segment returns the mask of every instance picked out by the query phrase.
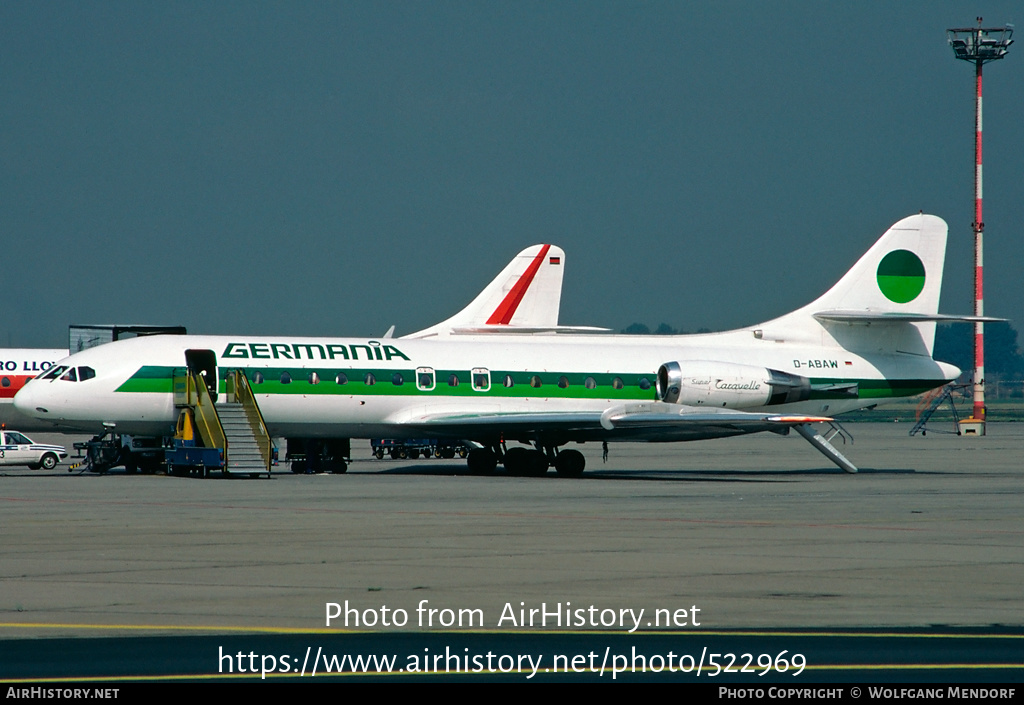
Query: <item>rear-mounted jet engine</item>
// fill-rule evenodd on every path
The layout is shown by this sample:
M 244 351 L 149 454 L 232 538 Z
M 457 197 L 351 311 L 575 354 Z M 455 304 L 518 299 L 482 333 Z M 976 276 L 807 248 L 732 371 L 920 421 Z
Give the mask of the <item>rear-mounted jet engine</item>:
M 656 388 L 659 400 L 669 403 L 696 406 L 711 406 L 738 409 L 768 406 L 798 402 L 809 399 L 811 390 L 810 379 L 773 369 L 733 363 L 706 361 L 674 361 L 662 364 L 657 373 Z

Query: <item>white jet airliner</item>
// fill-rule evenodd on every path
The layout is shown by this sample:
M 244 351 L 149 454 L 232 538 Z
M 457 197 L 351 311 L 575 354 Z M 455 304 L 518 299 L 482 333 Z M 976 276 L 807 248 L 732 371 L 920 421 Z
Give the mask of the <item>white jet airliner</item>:
M 271 435 L 322 439 L 430 437 L 471 440 L 482 446 L 469 454 L 473 472 L 491 472 L 499 461 L 513 474 L 541 474 L 552 464 L 561 475 L 579 475 L 585 462 L 579 450 L 561 448 L 567 443 L 593 441 L 675 441 L 716 438 L 763 431 L 784 433 L 793 428 L 849 473 L 857 469 L 810 425 L 841 413 L 924 392 L 958 377 L 958 368 L 932 359 L 936 321 L 975 319 L 938 314 L 947 227 L 941 218 L 919 213 L 894 224 L 830 290 L 809 305 L 765 323 L 721 333 L 679 336 L 553 335 L 554 319 L 522 327 L 527 334 L 495 334 L 458 322 L 402 339 L 188 336 L 154 336 L 115 342 L 73 355 L 20 391 L 14 404 L 23 412 L 58 426 L 97 432 L 112 425 L 122 434 L 171 435 L 178 414 L 172 394 L 173 379 L 186 365 L 206 370 L 207 379 L 221 379 L 233 369 L 245 372 Z M 512 285 L 489 316 L 486 325 L 515 329 L 514 309 L 523 302 Z M 551 250 L 540 248 L 524 258 L 551 267 Z M 65 371 L 75 369 L 79 381 L 67 381 Z M 507 447 L 515 440 L 533 447 Z

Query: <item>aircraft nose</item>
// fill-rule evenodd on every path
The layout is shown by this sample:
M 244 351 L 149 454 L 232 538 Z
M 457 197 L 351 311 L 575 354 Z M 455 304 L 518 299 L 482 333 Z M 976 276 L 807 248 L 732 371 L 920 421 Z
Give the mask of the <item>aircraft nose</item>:
M 34 383 L 30 382 L 15 395 L 13 402 L 15 408 L 23 414 L 36 418 L 46 418 L 49 413 L 46 396 L 48 396 L 41 392 L 42 384 L 38 382 Z

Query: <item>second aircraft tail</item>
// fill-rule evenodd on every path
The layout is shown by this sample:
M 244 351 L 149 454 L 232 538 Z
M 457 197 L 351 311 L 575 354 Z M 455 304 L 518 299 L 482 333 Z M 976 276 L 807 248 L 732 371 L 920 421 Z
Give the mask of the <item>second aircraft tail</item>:
M 477 332 L 499 332 L 508 329 L 557 329 L 565 258 L 564 250 L 554 245 L 544 244 L 529 247 L 520 252 L 481 292 L 465 309 L 439 324 L 403 337 L 420 338 L 443 336 L 467 330 Z

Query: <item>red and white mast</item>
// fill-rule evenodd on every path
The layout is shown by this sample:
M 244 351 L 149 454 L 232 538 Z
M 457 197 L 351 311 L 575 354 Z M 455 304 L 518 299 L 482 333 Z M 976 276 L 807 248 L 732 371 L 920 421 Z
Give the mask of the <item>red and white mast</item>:
M 976 71 L 975 126 L 975 212 L 973 225 L 975 258 L 974 277 L 974 316 L 984 317 L 983 282 L 983 241 L 984 223 L 983 219 L 982 118 L 982 67 L 985 62 L 1003 58 L 1012 42 L 1013 27 L 1009 25 L 1001 28 L 982 28 L 979 16 L 977 28 L 947 29 L 949 42 L 957 58 L 975 63 Z M 974 345 L 975 361 L 972 417 L 962 422 L 965 428 L 979 436 L 985 433 L 984 323 L 978 320 L 975 324 Z

